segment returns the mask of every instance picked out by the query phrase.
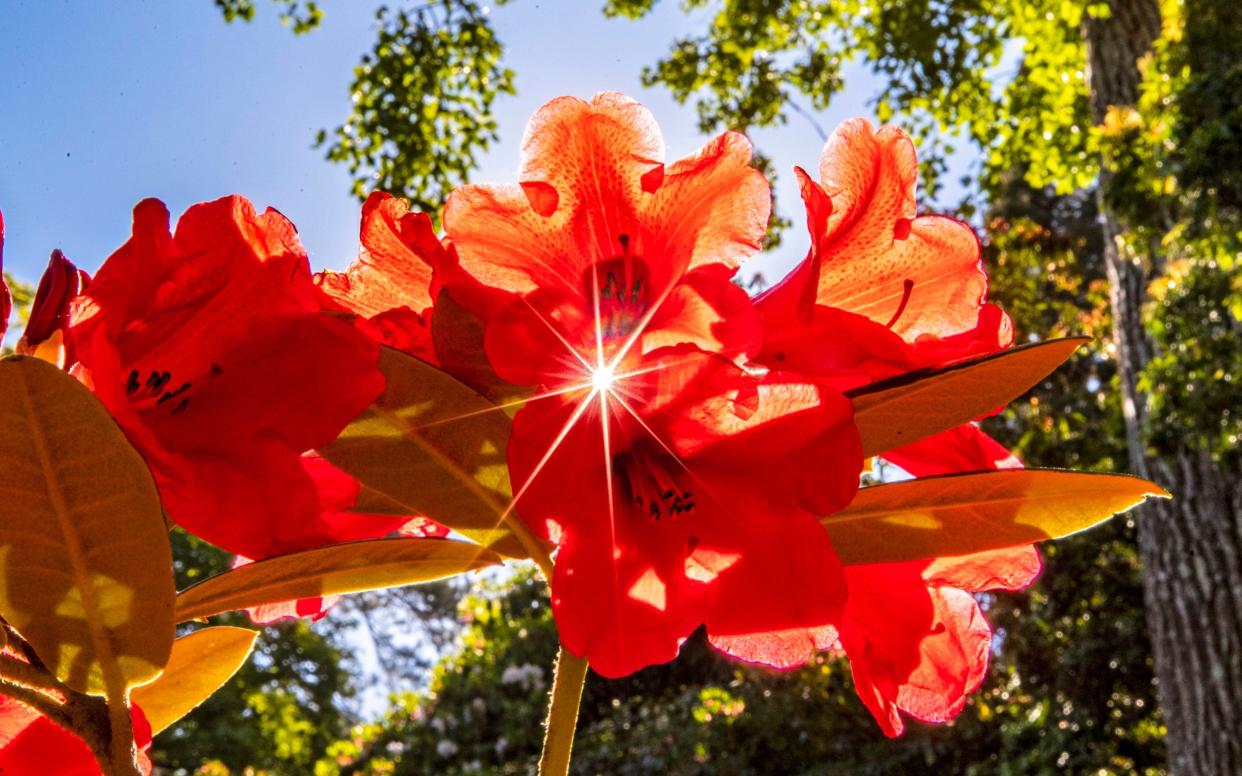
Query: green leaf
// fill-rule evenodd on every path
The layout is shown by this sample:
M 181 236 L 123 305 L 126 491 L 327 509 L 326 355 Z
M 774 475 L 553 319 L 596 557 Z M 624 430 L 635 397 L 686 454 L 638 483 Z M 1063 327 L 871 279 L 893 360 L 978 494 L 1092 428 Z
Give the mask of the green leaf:
M 134 689 L 131 695 L 132 702 L 142 709 L 155 735 L 180 719 L 210 697 L 238 671 L 249 657 L 258 633 L 253 629 L 225 626 L 201 628 L 173 642 L 171 656 L 163 674 L 151 683 Z
M 213 576 L 182 591 L 176 598 L 176 622 L 182 622 L 209 617 L 217 614 L 298 599 L 342 594 L 429 581 L 483 568 L 501 562 L 500 557 L 484 548 L 468 543 L 443 539 L 398 538 L 349 542 L 265 559 Z
M 57 677 L 76 690 L 123 699 L 125 689 L 157 677 L 168 659 L 174 634 L 172 614 L 174 594 L 170 548 L 157 490 L 146 465 L 99 401 L 74 378 L 40 359 L 17 357 L 0 360 L 0 541 L 0 615 L 26 639 Z
M 843 563 L 854 564 L 904 561 L 959 555 L 1018 546 L 1061 537 L 1084 530 L 1142 503 L 1149 497 L 1170 497 L 1163 488 L 1137 477 L 1052 470 L 1018 469 L 926 478 L 861 489 L 850 507 L 821 519 Z
M 382 348 L 379 365 L 388 383 L 383 395 L 347 427 L 333 444 L 318 451 L 329 461 L 366 485 L 418 514 L 426 515 L 476 542 L 512 557 L 530 557 L 503 522 L 512 494 L 505 453 L 511 428 L 510 418 L 495 405 L 438 368 L 389 348 Z
M 994 412 L 1036 385 L 1089 340 L 1082 338 L 1066 338 L 1022 346 L 940 369 L 913 372 L 846 392 L 853 402 L 855 421 L 859 428 L 865 456 L 873 456 L 955 427 Z

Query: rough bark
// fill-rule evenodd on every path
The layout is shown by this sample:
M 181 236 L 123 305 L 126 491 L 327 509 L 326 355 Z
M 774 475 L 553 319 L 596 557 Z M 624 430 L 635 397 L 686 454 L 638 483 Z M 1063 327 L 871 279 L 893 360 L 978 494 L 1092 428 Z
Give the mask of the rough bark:
M 1178 776 L 1242 775 L 1242 518 L 1242 468 L 1217 464 L 1207 452 L 1188 448 L 1152 450 L 1143 442 L 1145 403 L 1136 379 L 1151 357 L 1151 344 L 1144 332 L 1142 310 L 1146 288 L 1162 267 L 1160 255 L 1132 255 L 1121 241 L 1123 226 L 1106 205 L 1110 176 L 1106 169 L 1101 177 L 1101 212 L 1128 442 L 1134 470 L 1168 486 L 1175 500 L 1147 506 L 1138 524 L 1147 613 L 1161 708 L 1166 723 L 1170 770 Z M 1110 106 L 1134 105 L 1139 85 L 1138 60 L 1149 51 L 1162 22 L 1157 0 L 1110 0 L 1111 16 L 1084 20 L 1092 111 L 1098 124 Z

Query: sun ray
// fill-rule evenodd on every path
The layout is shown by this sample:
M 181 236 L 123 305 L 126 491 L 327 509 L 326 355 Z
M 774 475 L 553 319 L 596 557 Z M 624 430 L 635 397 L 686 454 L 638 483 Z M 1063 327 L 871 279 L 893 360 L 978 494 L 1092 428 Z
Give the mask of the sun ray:
M 610 442 L 610 423 L 608 397 L 609 391 L 599 391 L 602 436 L 606 487 L 609 519 L 610 537 L 610 545 L 615 551 L 617 544 L 616 516 L 611 447 Z M 614 605 L 614 610 L 620 613 L 620 584 L 615 554 L 611 561 L 611 567 L 613 579 Z
M 610 391 L 613 395 L 619 397 L 624 396 L 633 401 L 645 404 L 646 402 L 642 397 L 634 392 L 634 390 L 622 384 L 621 379 L 614 379 L 610 386 Z
M 726 499 L 722 499 L 708 483 L 691 469 L 689 465 L 650 427 L 630 405 L 617 395 L 618 403 L 632 416 L 639 425 L 686 473 L 695 482 L 695 487 L 701 490 L 719 509 L 726 517 L 736 525 L 740 525 L 742 521 L 736 515 L 733 508 Z
M 629 378 L 643 375 L 664 370 L 673 367 L 689 363 L 710 356 L 706 352 L 699 351 L 685 357 L 671 360 L 660 359 L 653 365 L 640 368 L 629 371 L 614 374 L 614 379 L 618 381 Z
M 629 350 L 643 333 L 662 305 L 667 299 L 678 284 L 670 282 L 657 299 L 643 315 L 616 353 L 608 367 L 615 372 L 617 367 L 627 354 Z
M 575 425 L 591 404 L 595 396 L 595 391 L 593 391 L 583 400 L 563 426 L 540 460 L 532 470 L 530 475 L 514 495 L 506 509 L 501 513 L 497 522 L 497 526 L 504 522 L 514 510 L 517 503 L 529 488 Z
M 551 323 L 524 295 L 522 299 L 529 309 L 543 322 L 554 335 L 587 370 L 588 372 L 592 371 L 592 367 Z
M 713 489 L 691 469 L 689 465 L 676 453 L 668 443 L 663 440 L 647 422 L 643 420 L 639 413 L 635 410 L 620 396 L 616 396 L 618 402 L 634 419 L 639 425 L 692 479 L 699 488 L 727 514 L 732 518 L 732 513 L 723 500 L 716 496 Z
M 593 372 L 605 370 L 604 351 L 604 340 L 602 326 L 600 304 L 599 274 L 598 267 L 593 267 L 591 271 L 592 281 L 592 290 L 596 347 L 597 365 Z
M 542 400 L 580 391 L 592 389 L 592 382 L 584 382 L 559 389 L 539 393 L 520 399 L 493 405 L 486 408 L 428 422 L 414 427 L 416 429 L 422 429 L 459 421 L 473 417 L 524 405 L 531 402 Z
M 684 469 L 692 476 L 695 476 L 689 467 L 671 447 L 659 436 L 641 416 L 638 412 L 631 407 L 622 397 L 617 396 L 618 403 L 629 413 L 644 431 L 671 457 Z

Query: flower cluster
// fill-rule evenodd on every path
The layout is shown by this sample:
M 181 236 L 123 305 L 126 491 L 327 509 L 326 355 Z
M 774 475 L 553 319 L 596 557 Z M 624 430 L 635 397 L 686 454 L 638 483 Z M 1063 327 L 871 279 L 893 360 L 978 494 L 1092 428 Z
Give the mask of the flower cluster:
M 588 102 L 564 97 L 541 108 L 527 128 L 518 185 L 466 185 L 449 196 L 443 221 L 456 260 L 440 274 L 448 290 L 475 302 L 489 362 L 500 379 L 534 390 L 516 416 L 507 456 L 517 490 L 516 509 L 535 532 L 558 547 L 551 597 L 563 645 L 609 677 L 673 658 L 689 632 L 704 624 L 715 647 L 742 659 L 780 667 L 800 666 L 821 649 L 839 646 L 850 655 L 863 699 L 891 735 L 901 731 L 898 708 L 927 721 L 949 719 L 983 678 L 991 635 L 971 591 L 1025 585 L 1039 572 L 1039 559 L 1031 546 L 946 560 L 843 566 L 818 518 L 844 508 L 856 494 L 865 460 L 845 391 L 903 373 L 1001 350 L 1013 340 L 1007 316 L 984 301 L 986 285 L 974 232 L 960 221 L 914 214 L 915 158 L 911 141 L 895 129 L 848 121 L 831 137 L 820 158 L 819 183 L 800 170 L 812 247 L 806 260 L 774 288 L 753 301 L 731 281 L 743 261 L 758 252 L 770 216 L 770 185 L 750 164 L 751 146 L 741 134 L 725 133 L 691 156 L 668 164 L 656 123 L 642 105 L 607 93 Z M 1007 452 L 970 423 L 884 453 L 886 458 L 918 476 L 1018 465 Z
M 915 212 L 916 160 L 912 142 L 898 130 L 854 119 L 841 125 L 823 147 L 816 176 L 798 168 L 809 239 L 807 258 L 755 299 L 733 283 L 742 264 L 760 250 L 771 213 L 771 192 L 744 136 L 727 131 L 690 156 L 669 163 L 653 116 L 634 100 L 607 92 L 587 101 L 566 97 L 543 105 L 526 127 L 517 184 L 461 186 L 444 203 L 442 236 L 430 217 L 383 193 L 373 194 L 362 208 L 360 257 L 346 272 L 313 272 L 292 223 L 237 196 L 192 206 L 173 227 L 164 204 L 148 199 L 135 207 L 132 235 L 90 278 L 57 251 L 43 279 L 17 351 L 51 361 L 90 388 L 149 467 L 168 519 L 238 556 L 237 564 L 392 535 L 451 542 L 451 531 L 512 557 L 533 557 L 546 573 L 561 644 L 604 676 L 617 677 L 672 659 L 692 632 L 703 626 L 714 648 L 746 661 L 790 669 L 831 648 L 848 655 L 860 697 L 889 736 L 902 732 L 903 714 L 929 722 L 950 720 L 984 679 L 992 635 L 974 593 L 1026 587 L 1041 570 L 1032 541 L 1052 536 L 1011 497 L 1003 531 L 953 526 L 956 515 L 984 525 L 998 516 L 968 499 L 910 503 L 859 486 L 876 456 L 919 479 L 1021 469 L 1021 463 L 972 422 L 1004 402 L 975 397 L 958 407 L 876 417 L 877 397 L 903 396 L 907 408 L 925 389 L 999 356 L 1014 340 L 1009 318 L 990 303 L 975 232 L 960 221 Z M 255 620 L 321 615 L 333 599 L 325 595 L 250 607 Z M 1083 527 L 1156 491 L 1078 511 L 1055 525 L 1060 534 Z M 0 715 L 18 721 L 8 754 L 38 730 L 8 702 Z M 0 326 L 8 318 L 9 292 L 0 285 Z M 902 511 L 908 520 L 893 528 L 884 517 Z

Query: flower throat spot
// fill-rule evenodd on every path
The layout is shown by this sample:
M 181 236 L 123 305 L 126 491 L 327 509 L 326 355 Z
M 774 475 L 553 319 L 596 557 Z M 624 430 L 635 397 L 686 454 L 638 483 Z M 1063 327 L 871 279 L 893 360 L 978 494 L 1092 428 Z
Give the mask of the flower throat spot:
M 631 241 L 629 235 L 621 234 L 618 238 L 621 254 L 598 262 L 587 270 L 588 274 L 584 281 L 587 298 L 594 298 L 597 305 L 601 334 L 606 340 L 628 336 L 649 308 L 649 287 L 647 267 L 641 259 L 631 254 Z

